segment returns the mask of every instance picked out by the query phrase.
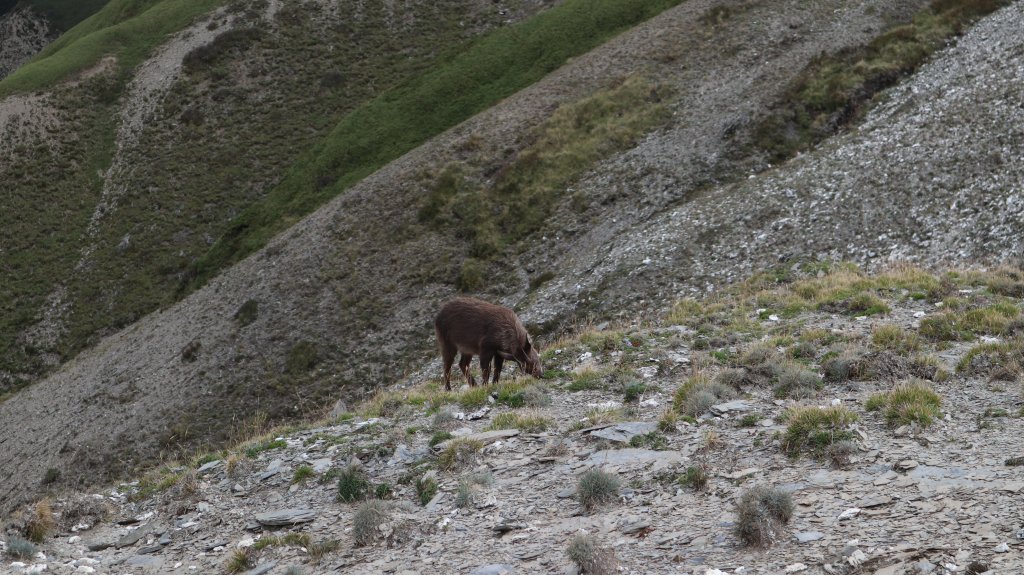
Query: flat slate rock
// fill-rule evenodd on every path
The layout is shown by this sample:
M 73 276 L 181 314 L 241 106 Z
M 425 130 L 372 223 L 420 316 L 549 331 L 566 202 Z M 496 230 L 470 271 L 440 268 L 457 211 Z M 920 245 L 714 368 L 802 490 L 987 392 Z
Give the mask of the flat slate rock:
M 255 515 L 255 520 L 265 526 L 284 526 L 310 522 L 314 520 L 316 512 L 310 509 L 291 508 L 293 509 L 284 509 L 261 513 Z
M 737 400 L 711 406 L 710 411 L 716 415 L 724 415 L 731 412 L 740 412 L 749 411 L 754 408 L 750 402 L 743 400 Z
M 263 575 L 271 571 L 277 565 L 277 561 L 272 561 L 258 566 L 246 572 L 245 575 Z
M 596 430 L 590 432 L 591 436 L 622 443 L 628 443 L 634 436 L 643 435 L 657 431 L 658 422 L 625 422 L 612 425 Z
M 585 460 L 585 464 L 596 465 L 606 465 L 652 463 L 669 464 L 681 462 L 684 458 L 679 451 L 661 451 L 633 448 L 622 449 L 604 450 L 593 453 Z
M 220 466 L 224 463 L 223 460 L 218 459 L 206 463 L 199 468 L 198 467 L 197 474 L 199 475 L 203 475 L 206 473 L 211 471 Z
M 854 504 L 854 507 L 865 508 L 872 508 L 886 505 L 893 502 L 893 497 L 882 495 L 878 496 L 868 497 L 859 501 Z
M 505 564 L 494 564 L 490 565 L 482 566 L 471 571 L 469 575 L 514 575 L 515 572 L 513 566 Z
M 810 532 L 801 532 L 794 535 L 799 543 L 807 543 L 819 540 L 825 537 L 824 533 L 814 531 Z
M 478 441 L 486 445 L 496 441 L 513 437 L 520 434 L 520 430 L 516 429 L 507 429 L 505 430 L 497 430 L 465 435 L 447 440 L 439 443 L 434 447 L 435 451 L 441 451 L 456 441 L 462 441 L 466 440 L 473 441 Z
M 152 522 L 144 525 L 130 532 L 119 539 L 115 545 L 116 548 L 121 549 L 121 548 L 133 545 L 146 536 L 153 529 L 154 525 Z

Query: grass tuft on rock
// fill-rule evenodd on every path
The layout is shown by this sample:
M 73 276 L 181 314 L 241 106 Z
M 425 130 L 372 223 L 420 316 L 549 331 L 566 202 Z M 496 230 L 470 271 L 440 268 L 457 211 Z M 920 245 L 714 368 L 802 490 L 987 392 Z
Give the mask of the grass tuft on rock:
M 353 463 L 339 470 L 337 486 L 339 500 L 350 503 L 364 499 L 368 496 L 371 486 L 365 475 L 364 471 L 360 465 Z
M 744 493 L 737 504 L 737 519 L 735 533 L 746 546 L 769 547 L 782 536 L 782 529 L 791 519 L 795 508 L 791 495 L 782 489 L 760 486 L 751 489 Z
M 358 547 L 369 545 L 375 541 L 380 534 L 380 527 L 390 520 L 391 504 L 378 500 L 369 500 L 360 504 L 353 518 L 353 526 L 352 531 L 354 544 Z
M 30 541 L 19 536 L 15 535 L 8 535 L 6 542 L 6 555 L 14 559 L 27 559 L 35 556 L 37 549 L 35 545 Z
M 869 411 L 875 411 L 884 410 L 886 422 L 891 428 L 915 423 L 923 427 L 929 427 L 940 415 L 941 397 L 923 380 L 913 378 L 898 385 L 888 392 L 876 394 L 870 397 L 865 404 L 865 408 Z
M 576 566 L 581 575 L 611 575 L 617 572 L 617 563 L 613 551 L 609 548 L 603 547 L 594 536 L 586 533 L 581 533 L 576 535 L 571 539 L 566 552 L 569 558 Z
M 612 502 L 616 499 L 621 482 L 617 476 L 595 468 L 588 471 L 581 475 L 578 482 L 576 493 L 577 499 L 587 512 Z
M 822 408 L 814 406 L 793 407 L 785 413 L 787 428 L 782 441 L 781 449 L 791 457 L 797 457 L 806 450 L 816 457 L 821 456 L 829 445 L 841 441 L 847 441 L 854 438 L 849 426 L 857 420 L 856 414 L 841 406 Z
M 703 374 L 696 374 L 683 383 L 676 391 L 673 398 L 673 407 L 679 414 L 696 418 L 705 413 L 711 406 L 734 397 L 735 393 L 734 389 L 709 378 Z

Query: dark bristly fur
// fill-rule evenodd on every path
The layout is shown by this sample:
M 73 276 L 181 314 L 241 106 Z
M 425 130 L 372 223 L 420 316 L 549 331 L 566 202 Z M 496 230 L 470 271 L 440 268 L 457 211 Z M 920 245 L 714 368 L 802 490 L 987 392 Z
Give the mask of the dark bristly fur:
M 456 353 L 461 353 L 459 366 L 471 387 L 477 385 L 468 368 L 473 356 L 479 356 L 483 382 L 487 383 L 490 373 L 492 358 L 494 363 L 493 383 L 498 382 L 504 360 L 513 360 L 527 373 L 535 377 L 540 377 L 542 370 L 538 353 L 521 322 L 511 309 L 472 298 L 457 298 L 447 303 L 442 307 L 435 320 L 435 330 L 443 360 L 445 389 L 450 390 L 450 372 Z

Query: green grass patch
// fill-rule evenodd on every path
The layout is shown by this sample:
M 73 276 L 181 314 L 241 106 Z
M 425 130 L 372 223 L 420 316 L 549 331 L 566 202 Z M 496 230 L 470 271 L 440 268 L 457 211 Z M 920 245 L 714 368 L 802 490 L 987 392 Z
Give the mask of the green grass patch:
M 489 428 L 492 430 L 511 429 L 518 429 L 527 433 L 539 433 L 554 427 L 554 423 L 550 418 L 537 414 L 522 414 L 514 412 L 509 412 L 495 415 Z
M 923 427 L 928 427 L 940 416 L 941 398 L 924 380 L 912 379 L 904 383 L 898 385 L 888 392 L 872 395 L 865 404 L 865 408 L 869 411 L 876 411 L 883 410 L 887 424 L 891 427 L 895 427 L 916 423 Z
M 787 91 L 776 109 L 756 126 L 754 132 L 755 146 L 766 152 L 773 161 L 779 162 L 811 147 L 857 118 L 864 107 L 876 94 L 894 84 L 920 66 L 936 50 L 944 46 L 973 21 L 1007 4 L 1010 0 L 936 0 L 916 15 L 911 23 L 889 29 L 864 46 L 852 48 L 819 57 L 810 63 Z
M 417 77 L 391 89 L 347 115 L 321 144 L 298 160 L 279 185 L 237 217 L 216 244 L 196 263 L 191 288 L 201 285 L 216 273 L 266 244 L 269 239 L 305 215 L 387 163 L 443 131 L 529 85 L 561 66 L 567 58 L 586 52 L 619 33 L 677 4 L 679 0 L 567 0 L 522 23 L 497 30 L 475 41 L 471 47 Z M 514 218 L 508 223 L 513 231 L 533 224 L 533 207 L 524 206 L 526 217 L 521 223 Z M 534 167 L 524 166 L 510 182 L 531 177 Z M 542 169 L 548 163 L 540 153 L 534 166 Z M 529 190 L 516 190 L 530 197 Z M 633 110 L 622 109 L 628 116 Z M 580 111 L 581 118 L 590 112 Z M 491 220 L 494 225 L 506 223 Z
M 784 452 L 791 457 L 797 457 L 804 452 L 809 452 L 816 457 L 822 456 L 829 445 L 841 441 L 848 441 L 854 437 L 848 427 L 857 420 L 856 414 L 841 406 L 822 408 L 812 406 L 810 407 L 793 407 L 785 413 L 787 428 L 781 445 Z
M 33 60 L 0 81 L 0 98 L 15 93 L 44 89 L 99 62 L 103 56 L 116 54 L 120 70 L 130 70 L 144 60 L 154 48 L 166 41 L 168 35 L 183 29 L 200 16 L 223 4 L 225 0 L 112 0 L 98 12 L 81 22 L 48 46 Z
M 893 352 L 902 355 L 908 355 L 916 351 L 920 348 L 920 338 L 915 332 L 911 332 L 893 324 L 885 324 L 874 328 L 872 335 L 872 343 L 879 348 Z
M 673 407 L 679 414 L 695 418 L 705 413 L 712 405 L 731 398 L 735 395 L 735 391 L 730 387 L 713 380 L 702 374 L 697 374 L 689 378 L 678 387 L 673 397 Z
M 286 447 L 287 445 L 286 440 L 273 439 L 275 440 L 267 440 L 247 448 L 245 451 L 246 456 L 251 459 L 255 458 L 261 453 L 271 450 Z

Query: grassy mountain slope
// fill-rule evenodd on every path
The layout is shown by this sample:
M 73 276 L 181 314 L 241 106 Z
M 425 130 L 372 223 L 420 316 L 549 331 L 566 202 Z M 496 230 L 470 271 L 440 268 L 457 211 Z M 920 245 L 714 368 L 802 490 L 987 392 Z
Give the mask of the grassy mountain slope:
M 534 332 L 593 314 L 633 316 L 652 304 L 808 251 L 867 261 L 895 236 L 906 242 L 904 255 L 937 261 L 1019 246 L 1008 188 L 992 188 L 983 180 L 991 154 L 949 154 L 968 128 L 1012 141 L 1020 123 L 990 121 L 1017 113 L 1002 94 L 1021 85 L 994 73 L 992 83 L 966 83 L 954 65 L 929 72 L 944 79 L 927 106 L 906 95 L 865 135 L 840 139 L 775 171 L 747 180 L 762 158 L 733 159 L 729 151 L 749 145 L 756 122 L 777 104 L 808 64 L 821 54 L 867 43 L 893 25 L 908 22 L 926 2 L 823 3 L 777 0 L 720 13 L 723 2 L 685 2 L 559 68 L 540 81 L 385 166 L 186 298 L 101 341 L 52 376 L 0 403 L 0 445 L 13 462 L 0 477 L 1 498 L 11 502 L 33 490 L 48 466 L 68 470 L 62 482 L 88 482 L 174 451 L 229 439 L 254 421 L 282 420 L 322 409 L 327 398 L 349 398 L 398 379 L 432 349 L 430 319 L 438 304 L 460 286 L 520 307 Z M 885 161 L 911 146 L 889 147 L 886 137 L 904 143 L 920 135 L 914 152 L 942 155 L 935 169 L 944 187 L 937 190 Z M 145 175 L 174 158 L 168 152 L 146 163 L 130 162 L 136 149 L 120 150 L 111 163 L 120 182 Z M 102 225 L 87 245 L 131 255 L 149 228 L 109 234 Z M 984 237 L 965 235 L 954 244 L 913 240 L 956 214 L 957 225 L 991 230 Z M 134 185 L 107 189 L 117 212 L 153 201 L 159 191 Z M 180 120 L 201 133 L 230 134 L 206 108 L 200 116 L 180 108 Z M 197 67 L 202 89 L 250 68 L 215 64 L 211 70 Z M 1001 210 L 951 211 L 977 205 L 972 189 L 987 189 L 1006 206 Z M 245 96 L 229 84 L 207 92 L 209 106 L 228 106 Z M 968 86 L 979 114 L 963 115 L 951 86 Z M 145 224 L 155 226 L 178 207 L 155 203 Z M 92 297 L 118 311 L 124 290 L 92 293 Z M 222 49 L 251 53 L 256 39 L 241 35 Z M 531 221 L 529 209 L 535 200 L 549 208 L 544 219 Z M 978 65 L 1015 48 L 1010 42 L 986 57 L 970 54 Z M 197 137 L 190 141 L 196 148 L 221 142 Z M 210 148 L 191 165 L 207 168 Z M 142 249 L 132 265 L 152 265 Z M 1007 163 L 1008 182 L 1024 178 Z M 82 274 L 100 265 L 85 257 Z M 240 150 L 241 135 L 222 145 Z M 842 167 L 855 160 L 859 168 L 851 175 Z M 173 101 L 174 86 L 160 105 Z M 168 177 L 167 186 L 186 184 Z
M 505 16 L 478 2 L 419 3 L 400 20 L 383 5 L 368 6 L 353 19 L 313 3 L 289 5 L 271 15 L 265 2 L 236 2 L 201 26 L 214 40 L 177 57 L 181 71 L 166 91 L 148 94 L 128 82 L 130 70 L 170 31 L 216 3 L 114 2 L 55 43 L 34 62 L 0 84 L 0 94 L 40 88 L 94 63 L 106 54 L 117 54 L 117 66 L 103 67 L 85 82 L 52 90 L 47 107 L 60 118 L 57 130 L 31 133 L 17 143 L 14 160 L 0 167 L 10 185 L 5 191 L 24 209 L 5 213 L 5 244 L 11 246 L 2 263 L 17 280 L 0 287 L 0 304 L 6 311 L 0 331 L 0 380 L 7 390 L 24 384 L 111 331 L 129 324 L 158 306 L 172 302 L 192 263 L 227 229 L 228 221 L 273 188 L 303 151 L 319 143 L 346 115 L 389 87 L 424 73 L 437 58 L 451 58 L 470 38 L 542 8 L 544 4 L 511 4 Z M 126 109 L 149 104 L 144 121 L 132 131 Z M 57 182 L 63 208 L 46 211 Z

